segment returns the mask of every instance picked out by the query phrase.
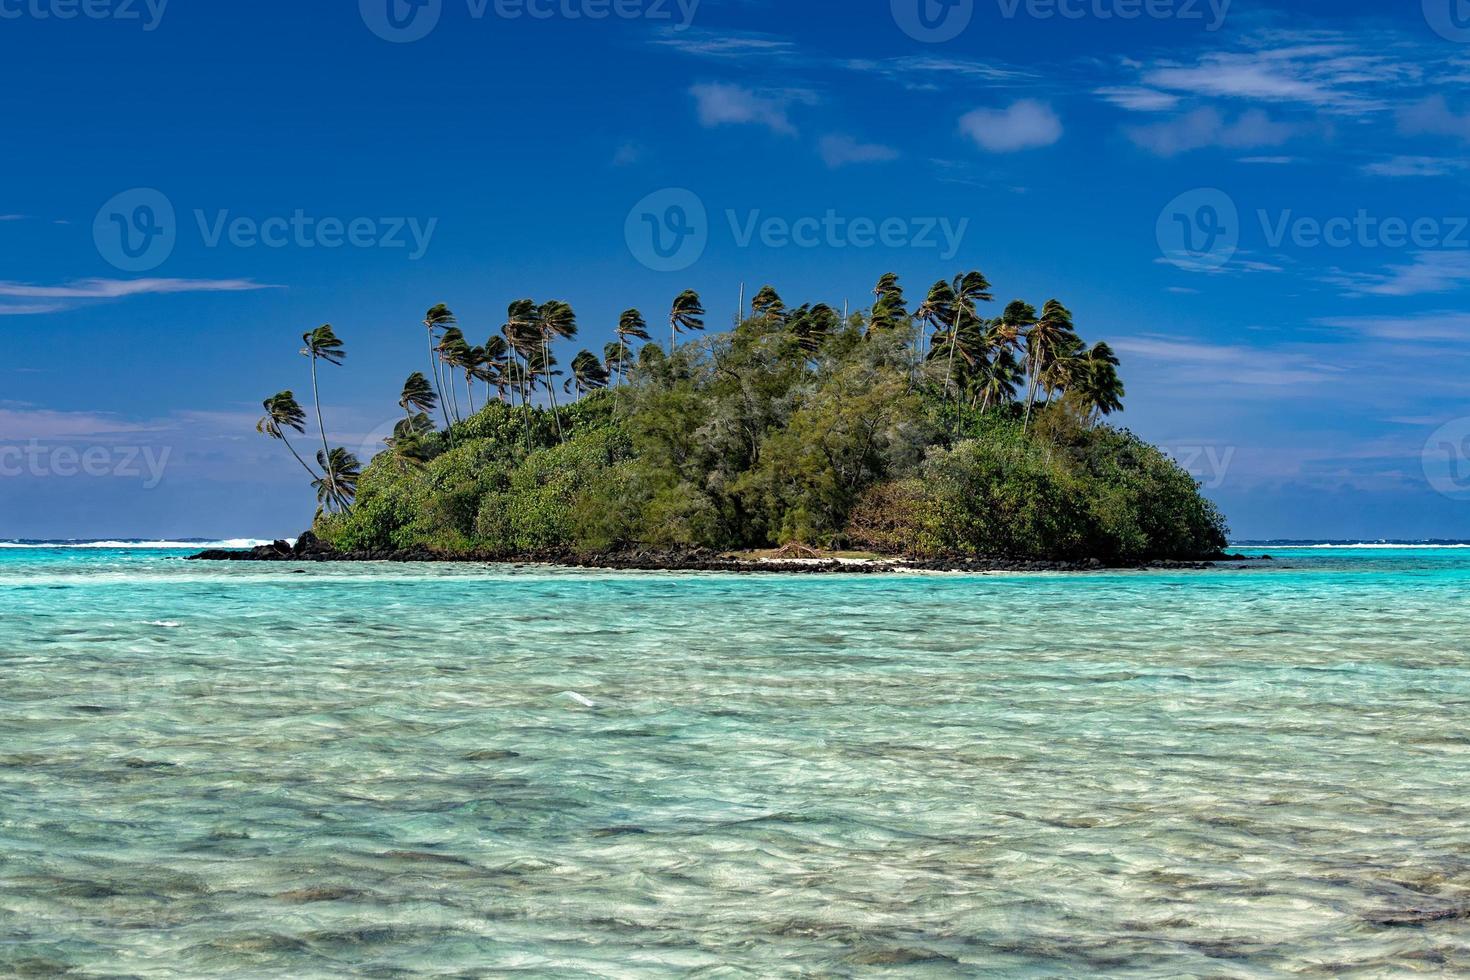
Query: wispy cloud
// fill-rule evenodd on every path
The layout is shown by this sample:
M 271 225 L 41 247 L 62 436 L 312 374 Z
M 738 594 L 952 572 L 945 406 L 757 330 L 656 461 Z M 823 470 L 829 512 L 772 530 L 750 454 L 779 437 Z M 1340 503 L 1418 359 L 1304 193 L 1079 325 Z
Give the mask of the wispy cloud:
M 1373 176 L 1397 178 L 1422 177 L 1440 177 L 1459 173 L 1470 167 L 1470 161 L 1460 158 L 1402 155 L 1366 164 L 1361 168 L 1364 173 Z
M 1169 157 L 1196 150 L 1214 147 L 1234 149 L 1246 149 L 1277 146 L 1289 141 L 1296 131 L 1293 125 L 1273 120 L 1265 111 L 1257 109 L 1248 110 L 1232 121 L 1213 108 L 1201 108 L 1174 119 L 1156 124 L 1125 127 L 1124 132 L 1132 142 L 1158 156 Z
M 653 38 L 653 44 L 696 57 L 727 59 L 748 59 L 754 57 L 781 58 L 797 54 L 797 47 L 792 40 L 777 35 L 755 32 L 730 31 L 716 32 L 691 28 L 682 31 L 666 30 Z
M 157 278 L 151 279 L 121 280 L 90 278 L 56 286 L 35 285 L 4 281 L 0 281 L 0 297 L 40 299 L 108 299 L 150 294 L 168 294 L 198 292 L 235 292 L 282 288 L 245 279 L 207 280 Z
M 814 94 L 804 90 L 787 90 L 772 92 L 760 92 L 740 85 L 725 83 L 707 83 L 691 86 L 690 93 L 695 100 L 699 121 L 706 127 L 753 124 L 765 126 L 774 132 L 792 136 L 797 132 L 788 115 L 788 108 L 792 103 L 812 104 L 817 100 Z
M 1003 109 L 979 108 L 968 113 L 959 120 L 960 131 L 989 153 L 1005 153 L 1049 146 L 1060 140 L 1063 134 L 1062 122 L 1049 104 L 1032 99 L 1022 99 Z
M 957 83 L 989 82 L 996 83 L 1016 83 L 1035 77 L 1032 72 L 996 63 L 947 57 L 913 55 L 880 60 L 849 59 L 838 62 L 837 66 L 851 71 L 876 75 L 898 82 L 911 89 L 933 90 Z
M 1445 311 L 1398 316 L 1379 316 L 1363 315 L 1319 318 L 1313 322 L 1322 326 L 1351 331 L 1371 338 L 1396 341 L 1424 342 L 1449 340 L 1462 342 L 1470 338 L 1470 313 Z
M 1132 111 L 1147 112 L 1168 111 L 1178 106 L 1181 100 L 1180 96 L 1140 86 L 1117 86 L 1096 89 L 1094 93 L 1112 104 Z
M 1436 294 L 1458 290 L 1470 284 L 1470 251 L 1455 250 L 1451 251 L 1423 251 L 1414 253 L 1412 262 L 1388 265 L 1383 272 L 1371 273 L 1334 270 L 1322 280 L 1346 288 L 1351 296 L 1387 296 L 1400 297 Z
M 1265 349 L 1182 340 L 1154 335 L 1118 338 L 1112 345 L 1119 353 L 1169 365 L 1174 380 L 1184 383 L 1222 383 L 1279 388 L 1310 385 L 1333 380 L 1342 370 L 1310 355 L 1273 349 Z
M 851 136 L 843 134 L 830 134 L 820 139 L 819 150 L 824 161 L 829 168 L 835 169 L 852 164 L 887 162 L 898 158 L 899 152 L 894 148 L 880 144 L 864 143 Z

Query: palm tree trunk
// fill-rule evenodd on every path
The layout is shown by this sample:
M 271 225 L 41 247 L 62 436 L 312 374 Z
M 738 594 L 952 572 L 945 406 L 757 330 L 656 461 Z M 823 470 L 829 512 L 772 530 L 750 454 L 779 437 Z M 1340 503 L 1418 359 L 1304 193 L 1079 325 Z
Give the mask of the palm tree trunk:
M 546 370 L 546 384 L 550 399 L 559 442 L 565 441 L 559 417 L 559 412 L 554 391 L 554 382 L 552 378 L 548 338 L 543 332 L 542 339 L 543 358 Z
M 447 431 L 450 426 L 448 414 L 448 405 L 444 395 L 443 387 L 440 379 L 439 362 L 434 349 L 432 328 L 426 333 L 432 375 L 433 375 L 438 396 L 441 413 Z
M 319 431 L 322 439 L 324 472 L 322 478 L 329 481 L 335 487 L 335 480 L 331 470 L 330 462 L 331 458 L 325 431 L 323 417 L 320 403 L 317 374 L 317 357 L 313 354 L 310 358 L 314 408 L 319 424 Z
M 475 405 L 473 395 L 472 380 L 470 374 L 466 373 L 466 383 L 468 402 L 471 417 L 475 414 Z

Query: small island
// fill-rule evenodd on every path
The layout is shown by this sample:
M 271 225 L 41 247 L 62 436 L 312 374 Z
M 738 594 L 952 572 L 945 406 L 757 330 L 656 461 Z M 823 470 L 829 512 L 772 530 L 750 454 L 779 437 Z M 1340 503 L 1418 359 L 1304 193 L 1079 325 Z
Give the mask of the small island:
M 518 300 L 483 345 L 473 345 L 447 305 L 433 306 L 418 326 L 428 357 L 397 394 L 403 417 L 381 452 L 363 468 L 354 454 L 333 444 L 319 404 L 322 367 L 343 365 L 347 349 L 330 325 L 304 336 L 312 388 L 311 419 L 290 389 L 268 398 L 258 431 L 281 442 L 309 477 L 319 504 L 313 528 L 295 544 L 199 556 L 269 560 L 351 560 L 544 562 L 613 568 L 871 570 L 875 567 L 1069 569 L 1209 562 L 1227 559 L 1225 521 L 1192 477 L 1161 451 L 1107 421 L 1124 407 L 1118 359 L 1106 343 L 1085 344 L 1062 302 L 1012 302 L 992 317 L 982 311 L 994 298 L 985 275 L 972 271 L 935 283 L 912 309 L 895 274 L 883 275 L 864 311 L 840 311 L 822 302 L 790 307 L 769 285 L 759 290 L 727 333 L 705 333 L 707 313 L 699 294 L 686 290 L 673 301 L 659 343 L 639 310 L 624 312 L 601 354 L 583 348 L 562 367 L 557 354 L 579 334 L 577 316 L 567 302 Z M 312 421 L 313 459 L 302 455 L 290 436 L 306 434 Z

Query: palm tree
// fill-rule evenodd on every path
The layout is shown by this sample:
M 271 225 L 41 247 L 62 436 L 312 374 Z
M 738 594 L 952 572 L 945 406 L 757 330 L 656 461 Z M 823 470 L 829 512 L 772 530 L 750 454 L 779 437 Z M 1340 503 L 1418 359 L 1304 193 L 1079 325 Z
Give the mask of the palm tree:
M 837 330 L 839 320 L 837 312 L 823 302 L 810 307 L 803 306 L 792 314 L 788 322 L 788 328 L 795 337 L 801 350 L 809 356 L 814 356 Z
M 900 327 L 907 316 L 903 291 L 896 273 L 886 273 L 880 278 L 873 291 L 875 299 L 869 318 L 869 333 Z
M 646 323 L 640 311 L 636 309 L 629 309 L 622 314 L 616 332 L 617 342 L 623 352 L 630 352 L 629 339 L 637 339 L 647 342 L 651 340 Z M 619 361 L 618 382 L 623 381 L 624 367 L 629 357 L 626 353 Z
M 558 300 L 551 300 L 538 308 L 536 322 L 540 335 L 544 362 L 548 368 L 546 381 L 559 441 L 564 438 L 550 370 L 556 363 L 550 348 L 551 338 L 574 339 L 578 331 L 575 313 L 570 305 Z
M 360 475 L 360 463 L 356 456 L 341 447 L 317 452 L 317 460 L 323 474 L 313 485 L 316 490 L 320 507 L 325 509 L 334 506 L 341 512 L 349 510 L 354 500 Z
M 955 299 L 955 318 L 950 334 L 950 348 L 946 373 L 945 388 L 946 392 L 952 380 L 955 355 L 963 318 L 979 319 L 976 303 L 993 301 L 990 284 L 983 274 L 978 271 L 972 271 L 955 277 L 953 291 Z
M 693 290 L 686 290 L 673 301 L 670 317 L 671 333 L 670 356 L 673 357 L 677 335 L 686 331 L 703 330 L 705 311 L 698 293 Z
M 431 416 L 437 405 L 437 397 L 426 377 L 420 372 L 415 372 L 408 377 L 404 385 L 399 402 L 408 417 L 412 418 L 415 412 Z
M 574 387 L 579 396 L 584 395 L 590 391 L 605 388 L 609 382 L 609 373 L 597 356 L 590 351 L 583 350 L 576 355 L 571 363 L 571 376 L 564 384 L 563 391 L 570 392 Z
M 511 350 L 506 340 L 501 335 L 492 335 L 481 349 L 482 355 L 478 376 L 489 387 L 496 388 L 498 399 L 502 402 L 506 402 L 507 374 L 506 369 L 512 354 Z
M 940 280 L 931 287 L 925 299 L 914 312 L 914 319 L 921 324 L 928 325 L 937 339 L 947 329 L 949 322 L 954 318 L 956 302 L 953 286 L 948 281 Z M 919 342 L 916 348 L 916 356 L 920 362 L 928 359 L 924 347 L 923 334 L 921 330 Z
M 1043 382 L 1043 376 L 1054 359 L 1076 336 L 1071 312 L 1056 299 L 1047 300 L 1040 317 L 1026 334 L 1027 371 L 1030 382 L 1028 400 L 1023 430 L 1029 427 L 1029 423 L 1038 391 Z
M 604 346 L 603 365 L 611 377 L 615 377 L 619 385 L 628 367 L 632 362 L 633 353 L 627 344 L 620 341 L 610 342 Z
M 752 300 L 751 307 L 753 317 L 760 319 L 770 319 L 779 321 L 783 319 L 786 311 L 784 302 L 772 286 L 766 285 L 761 288 Z
M 396 424 L 392 436 L 385 441 L 395 461 L 401 470 L 420 469 L 430 460 L 431 453 L 426 441 L 427 437 L 434 432 L 435 427 L 431 417 L 426 413 L 421 412 L 415 415 L 410 415 Z
M 266 414 L 257 422 L 257 431 L 271 438 L 282 441 L 291 453 L 308 473 L 316 480 L 317 475 L 290 443 L 286 433 L 286 429 L 292 429 L 303 435 L 305 431 L 306 415 L 294 396 L 294 392 L 287 390 L 276 394 L 264 400 L 263 404 Z
M 443 393 L 448 402 L 450 413 L 455 421 L 461 420 L 457 397 L 452 378 L 449 373 L 449 368 L 462 368 L 464 363 L 468 359 L 470 349 L 461 330 L 457 326 L 445 329 L 435 350 L 441 365 L 444 389 Z
M 345 361 L 346 353 L 343 343 L 335 334 L 329 323 L 303 335 L 304 346 L 300 353 L 310 359 L 314 407 L 318 420 L 324 453 L 329 453 L 320 403 L 317 373 L 317 361 L 321 360 L 338 367 Z
M 1082 367 L 1074 379 L 1073 393 L 1080 400 L 1089 421 L 1123 410 L 1123 399 L 1126 395 L 1126 389 L 1118 373 L 1119 360 L 1108 344 L 1099 341 L 1081 358 Z
M 1001 405 L 1014 401 L 1022 376 L 1020 366 L 1011 351 L 1002 347 L 995 350 L 994 356 L 987 361 L 972 382 L 972 406 L 975 398 L 979 398 L 981 414 L 987 412 L 992 404 Z
M 426 329 L 431 370 L 433 374 L 446 429 L 449 429 L 448 406 L 444 397 L 444 386 L 440 377 L 439 362 L 436 352 L 436 335 L 438 331 L 454 326 L 457 322 L 456 317 L 445 304 L 441 303 L 431 308 L 426 314 L 423 323 Z

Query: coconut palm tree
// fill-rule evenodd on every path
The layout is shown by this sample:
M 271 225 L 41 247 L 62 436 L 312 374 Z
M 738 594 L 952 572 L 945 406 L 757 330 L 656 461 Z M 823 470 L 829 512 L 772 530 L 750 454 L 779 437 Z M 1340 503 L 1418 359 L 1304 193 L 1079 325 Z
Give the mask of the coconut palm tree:
M 404 385 L 399 402 L 400 406 L 411 419 L 416 412 L 431 416 L 437 406 L 437 397 L 431 385 L 423 373 L 415 372 L 409 376 Z
M 619 385 L 633 359 L 633 353 L 627 344 L 619 341 L 610 342 L 604 346 L 603 361 L 603 366 L 610 376 L 616 378 Z
M 1071 312 L 1056 299 L 1047 300 L 1040 317 L 1027 333 L 1025 340 L 1028 366 L 1029 394 L 1023 429 L 1028 428 L 1035 401 L 1052 361 L 1077 337 Z
M 646 321 L 638 309 L 629 309 L 622 314 L 616 331 L 617 343 L 625 355 L 619 358 L 618 381 L 621 385 L 626 364 L 630 357 L 631 347 L 629 343 L 630 338 L 647 342 L 651 340 Z
M 576 337 L 578 329 L 575 313 L 570 305 L 558 300 L 551 300 L 539 307 L 537 311 L 536 324 L 540 334 L 544 362 L 547 368 L 546 383 L 559 440 L 564 438 L 550 369 L 557 363 L 551 351 L 550 344 L 554 338 L 569 340 Z
M 972 406 L 978 398 L 982 415 L 993 405 L 1002 405 L 1014 401 L 1022 376 L 1020 366 L 1011 350 L 999 347 L 971 381 Z
M 914 320 L 920 324 L 928 326 L 936 339 L 949 329 L 949 324 L 955 316 L 956 301 L 953 287 L 948 281 L 940 280 L 931 287 L 925 299 L 914 312 Z M 921 330 L 919 340 L 916 346 L 916 356 L 921 363 L 928 358 Z
M 784 302 L 774 288 L 769 285 L 765 285 L 756 294 L 751 303 L 752 314 L 754 318 L 780 321 L 785 318 L 786 308 Z
M 444 387 L 440 374 L 440 364 L 436 351 L 436 341 L 438 331 L 457 325 L 457 319 L 445 304 L 439 303 L 426 312 L 423 324 L 426 329 L 430 364 L 446 429 L 449 428 L 448 407 L 444 397 Z
M 907 316 L 903 291 L 896 273 L 886 273 L 880 278 L 873 291 L 875 301 L 870 313 L 868 329 L 870 334 L 876 331 L 895 329 L 902 326 Z
M 563 390 L 569 393 L 574 387 L 579 397 L 593 390 L 606 388 L 609 382 L 609 373 L 597 356 L 588 350 L 581 350 L 571 362 L 571 377 L 564 383 Z
M 317 370 L 317 362 L 321 360 L 338 367 L 345 361 L 346 353 L 343 343 L 335 334 L 329 323 L 303 335 L 304 346 L 300 353 L 310 359 L 314 407 L 318 422 L 324 451 L 329 453 L 320 403 Z
M 1089 421 L 1123 410 L 1123 399 L 1126 395 L 1126 389 L 1118 373 L 1119 360 L 1108 344 L 1099 341 L 1081 357 L 1082 366 L 1073 379 L 1072 393 L 1079 399 Z
M 294 396 L 294 392 L 287 390 L 278 393 L 263 401 L 263 406 L 266 414 L 257 422 L 257 431 L 271 438 L 282 441 L 291 453 L 314 480 L 318 478 L 317 474 L 305 461 L 291 444 L 286 434 L 286 429 L 292 429 L 303 435 L 305 431 L 306 415 Z
M 352 506 L 360 477 L 360 463 L 356 456 L 341 447 L 317 452 L 317 460 L 323 475 L 314 483 L 320 508 L 329 509 L 334 506 L 340 512 L 347 512 Z
M 976 303 L 992 301 L 991 286 L 983 274 L 976 270 L 956 276 L 953 285 L 955 301 L 954 321 L 950 331 L 948 363 L 946 370 L 945 388 L 947 392 L 952 379 L 957 346 L 963 322 L 966 318 L 979 321 Z M 958 401 L 958 390 L 955 395 Z
M 448 402 L 450 414 L 456 422 L 462 419 L 450 369 L 462 370 L 465 361 L 469 359 L 470 349 L 462 331 L 456 326 L 445 329 L 438 344 L 435 349 L 440 363 L 444 386 L 443 393 Z
M 674 300 L 670 315 L 671 334 L 670 357 L 672 357 L 677 340 L 677 335 L 684 332 L 704 329 L 704 317 L 706 312 L 698 293 L 693 290 L 686 290 Z
M 401 470 L 420 469 L 428 462 L 432 454 L 426 439 L 436 430 L 432 418 L 426 413 L 421 412 L 399 421 L 394 428 L 393 435 L 385 441 L 394 461 Z
M 480 349 L 482 356 L 477 377 L 486 384 L 487 388 L 494 388 L 500 401 L 505 403 L 508 380 L 506 369 L 512 355 L 511 349 L 503 337 L 497 334 L 491 336 Z

